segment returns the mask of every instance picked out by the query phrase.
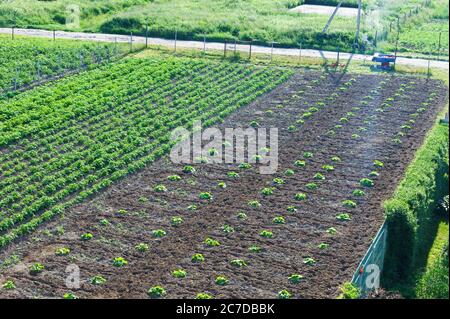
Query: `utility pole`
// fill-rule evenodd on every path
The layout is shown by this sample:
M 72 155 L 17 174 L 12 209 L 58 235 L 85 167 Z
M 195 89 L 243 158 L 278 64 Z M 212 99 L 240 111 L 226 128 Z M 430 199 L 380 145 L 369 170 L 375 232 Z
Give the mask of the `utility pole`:
M 362 0 L 358 0 L 358 7 L 357 24 L 357 28 L 355 38 L 355 47 L 358 44 L 360 32 L 361 20 L 362 2 Z

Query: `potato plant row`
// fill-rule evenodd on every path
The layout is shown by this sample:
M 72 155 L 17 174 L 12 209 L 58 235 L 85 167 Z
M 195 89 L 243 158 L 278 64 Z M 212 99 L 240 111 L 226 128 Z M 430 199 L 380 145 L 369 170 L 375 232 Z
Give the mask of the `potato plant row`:
M 119 179 L 143 167 L 169 151 L 172 145 L 170 139 L 171 130 L 179 126 L 190 126 L 195 120 L 202 120 L 205 126 L 212 125 L 287 79 L 291 75 L 290 71 L 233 64 L 218 64 L 195 60 L 174 58 L 165 60 L 155 59 L 144 60 L 126 59 L 115 64 L 89 71 L 78 77 L 64 79 L 55 84 L 29 91 L 7 101 L 0 102 L 0 168 L 0 191 L 2 198 L 0 202 L 0 248 L 23 234 L 33 231 L 38 225 L 72 205 L 83 200 Z

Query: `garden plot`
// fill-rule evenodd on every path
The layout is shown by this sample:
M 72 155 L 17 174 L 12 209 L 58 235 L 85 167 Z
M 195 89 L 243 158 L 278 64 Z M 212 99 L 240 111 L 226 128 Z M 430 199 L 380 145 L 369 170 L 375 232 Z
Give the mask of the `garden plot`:
M 286 83 L 227 117 L 219 128 L 243 126 L 279 127 L 279 171 L 273 175 L 259 175 L 258 164 L 198 164 L 190 166 L 172 164 L 168 157 L 164 157 L 91 199 L 67 211 L 62 219 L 54 220 L 28 241 L 9 245 L 0 255 L 1 261 L 14 254 L 19 257 L 11 267 L 5 267 L 0 277 L 0 283 L 10 279 L 18 287 L 14 290 L 0 292 L 2 297 L 95 297 L 150 298 L 158 297 L 181 298 L 308 298 L 337 297 L 341 283 L 349 280 L 383 221 L 382 201 L 391 196 L 404 171 L 447 98 L 446 88 L 439 82 L 410 77 L 356 75 L 331 76 L 309 71 L 296 74 Z M 75 263 L 80 269 L 82 280 L 80 289 L 69 289 L 65 286 L 66 266 Z M 37 272 L 32 267 L 37 265 L 45 267 Z

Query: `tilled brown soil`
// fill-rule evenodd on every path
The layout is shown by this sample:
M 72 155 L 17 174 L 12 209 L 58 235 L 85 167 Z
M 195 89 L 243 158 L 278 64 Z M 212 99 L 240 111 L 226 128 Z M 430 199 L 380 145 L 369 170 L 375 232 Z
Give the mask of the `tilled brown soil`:
M 12 279 L 18 287 L 14 290 L 0 290 L 0 296 L 8 298 L 61 297 L 69 291 L 82 298 L 148 298 L 147 290 L 154 285 L 164 286 L 168 298 L 192 298 L 203 291 L 217 298 L 276 298 L 279 290 L 286 289 L 296 298 L 335 298 L 343 282 L 349 281 L 383 221 L 382 202 L 391 196 L 403 173 L 447 98 L 447 91 L 441 83 L 418 78 L 389 76 L 355 75 L 336 76 L 307 71 L 297 74 L 285 84 L 229 117 L 219 128 L 246 127 L 253 121 L 266 128 L 279 127 L 279 169 L 274 175 L 259 175 L 258 164 L 247 170 L 240 169 L 238 164 L 197 164 L 195 174 L 182 173 L 183 165 L 172 164 L 167 156 L 110 188 L 95 198 L 66 212 L 63 218 L 51 222 L 37 235 L 10 246 L 0 254 L 1 261 L 17 259 L 8 267 L 3 266 L 0 275 L 0 283 Z M 80 268 L 81 289 L 66 288 L 66 266 L 74 264 Z M 358 182 L 376 169 L 380 175 L 372 178 L 376 185 L 371 188 L 363 188 Z M 272 186 L 275 177 L 284 179 L 285 183 L 276 187 L 272 196 L 262 196 L 261 189 Z M 39 275 L 30 275 L 28 268 L 37 261 L 46 267 Z M 310 106 L 320 110 L 300 124 L 296 122 Z M 112 260 L 117 257 L 124 257 L 129 264 L 121 268 L 113 267 Z M 108 282 L 98 286 L 91 284 L 90 277 L 102 275 Z M 176 269 L 186 269 L 187 277 L 183 279 L 173 278 L 172 271 Z M 69 256 L 55 256 L 55 250 L 61 247 L 71 248 Z M 204 244 L 205 238 L 214 238 L 222 244 L 218 247 L 209 247 Z M 219 286 L 214 282 L 218 275 L 229 278 L 229 285 Z M 199 264 L 193 263 L 190 258 L 197 253 L 204 254 L 205 261 Z M 163 229 L 168 233 L 162 238 L 152 238 L 152 230 Z M 232 259 L 243 259 L 248 266 L 239 268 L 230 264 Z M 357 208 L 343 208 L 342 201 L 349 199 L 357 203 Z M 211 192 L 213 201 L 199 200 L 200 192 Z M 291 283 L 288 278 L 292 274 L 303 275 L 301 283 Z M 176 227 L 170 225 L 173 216 L 183 217 L 183 223 Z M 141 253 L 134 247 L 140 243 L 149 244 L 149 250 Z M 335 217 L 341 213 L 350 213 L 351 221 L 341 221 Z M 95 236 L 91 241 L 80 241 L 80 235 L 89 232 Z M 293 197 L 298 193 L 307 193 L 307 200 L 297 202 Z M 358 198 L 352 195 L 354 189 L 363 189 L 367 195 Z M 164 184 L 169 191 L 162 193 L 155 192 L 154 186 Z M 273 238 L 265 238 L 260 235 L 261 230 L 273 231 Z M 174 183 L 166 178 L 176 173 L 183 179 Z M 273 218 L 284 216 L 285 224 L 274 224 Z M 247 204 L 255 199 L 262 206 L 254 209 Z M 412 116 L 423 103 L 428 103 L 417 117 Z M 313 180 L 318 171 L 327 178 L 321 181 Z M 385 164 L 380 170 L 373 166 L 374 159 Z M 306 167 L 294 166 L 295 160 L 305 160 Z M 223 225 L 233 226 L 234 232 L 224 233 Z M 310 190 L 305 185 L 313 181 L 319 189 Z M 252 252 L 248 248 L 255 245 L 261 247 L 262 252 Z M 227 177 L 229 171 L 239 172 L 239 178 Z M 296 171 L 292 177 L 283 175 L 288 168 Z M 399 145 L 395 140 L 399 131 L 404 132 Z M 334 165 L 334 171 L 327 172 L 322 165 Z M 304 264 L 305 258 L 314 258 L 314 265 Z M 382 112 L 379 108 L 387 100 L 390 106 Z M 245 221 L 236 216 L 241 212 L 247 213 Z M 331 226 L 337 230 L 336 235 L 326 232 Z M 313 158 L 304 158 L 304 152 L 313 152 Z M 287 212 L 288 206 L 296 206 L 297 212 Z M 105 226 L 99 222 L 105 218 L 111 225 Z M 219 182 L 226 182 L 227 188 L 218 187 Z M 318 246 L 322 243 L 330 245 L 322 250 Z M 192 204 L 198 205 L 196 210 L 187 209 Z M 288 129 L 292 124 L 297 126 L 294 132 Z M 336 156 L 340 158 L 340 163 L 330 160 Z

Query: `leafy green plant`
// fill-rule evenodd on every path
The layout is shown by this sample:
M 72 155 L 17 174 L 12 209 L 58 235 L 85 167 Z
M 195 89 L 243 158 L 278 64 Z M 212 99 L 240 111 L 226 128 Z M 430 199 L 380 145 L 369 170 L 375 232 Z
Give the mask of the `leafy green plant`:
M 149 245 L 144 243 L 139 243 L 139 244 L 135 246 L 135 249 L 140 252 L 145 252 L 149 250 Z
M 315 190 L 319 188 L 319 186 L 315 183 L 308 183 L 304 186 L 308 189 L 311 190 Z
M 248 204 L 250 207 L 255 208 L 259 208 L 261 207 L 261 203 L 260 205 L 259 201 L 255 200 L 251 201 L 249 201 Z
M 384 163 L 378 160 L 375 160 L 373 163 L 374 166 L 378 168 L 382 168 L 384 167 Z
M 224 286 L 228 284 L 229 283 L 229 279 L 223 276 L 217 276 L 215 280 L 215 282 L 217 285 Z
M 241 220 L 246 220 L 248 218 L 247 214 L 243 212 L 239 212 L 237 215 L 237 218 Z
M 212 200 L 213 198 L 212 194 L 208 192 L 202 192 L 201 194 L 200 192 L 199 198 L 202 200 Z
M 154 187 L 154 191 L 160 193 L 167 192 L 167 188 L 163 185 L 158 185 Z
M 148 295 L 154 298 L 161 298 L 165 296 L 166 294 L 166 290 L 161 286 L 156 286 L 152 287 L 147 291 Z
M 380 174 L 376 171 L 373 171 L 369 173 L 369 177 L 376 178 L 374 177 L 379 177 Z
M 253 245 L 249 247 L 249 251 L 253 253 L 259 253 L 263 251 L 263 250 L 260 246 L 254 245 Z
M 285 222 L 285 218 L 281 216 L 278 216 L 274 218 L 273 221 L 274 224 L 285 224 L 286 220 Z
M 118 267 L 118 268 L 123 267 L 127 265 L 128 265 L 128 261 L 125 258 L 121 257 L 117 257 L 113 259 L 113 266 Z
M 333 235 L 337 234 L 337 232 L 336 228 L 332 227 L 331 227 L 327 229 L 326 232 L 331 235 Z
M 36 275 L 42 272 L 45 268 L 42 264 L 38 263 L 34 263 L 36 264 L 31 265 L 29 269 L 29 273 L 32 275 Z
M 304 167 L 306 166 L 306 162 L 303 160 L 298 160 L 294 162 L 294 165 L 298 167 Z
M 314 157 L 314 154 L 311 152 L 304 152 L 303 155 L 304 158 L 310 158 Z
M 294 197 L 295 200 L 299 201 L 303 201 L 307 199 L 307 195 L 303 193 L 297 193 Z
M 307 265 L 314 265 L 316 263 L 315 259 L 314 259 L 310 257 L 306 258 L 304 258 L 303 263 Z
M 192 166 L 186 165 L 188 166 L 184 166 L 183 171 L 185 173 L 192 174 L 196 172 L 194 171 L 196 171 L 194 167 Z
M 313 178 L 316 180 L 324 180 L 327 178 L 321 173 L 316 173 Z
M 231 171 L 232 172 L 228 172 L 227 175 L 228 177 L 236 179 L 239 178 L 239 174 L 237 172 Z
M 181 269 L 177 269 L 172 272 L 173 277 L 178 278 L 178 279 L 185 278 L 187 276 L 187 272 L 185 270 Z
M 346 213 L 340 213 L 342 214 L 338 214 L 336 217 L 336 219 L 343 221 L 347 221 L 351 220 L 351 218 L 350 214 Z
M 240 169 L 250 169 L 252 167 L 251 164 L 247 163 L 241 163 L 239 166 Z
M 287 212 L 292 213 L 296 213 L 298 211 L 296 207 L 294 206 L 288 206 L 287 208 Z
M 180 226 L 183 222 L 184 221 L 182 217 L 180 216 L 175 216 L 171 218 L 171 225 L 175 227 L 176 227 Z
M 220 188 L 225 189 L 227 186 L 228 185 L 224 182 L 220 182 L 216 185 Z
M 360 180 L 360 185 L 362 186 L 369 187 L 373 187 L 374 185 L 374 181 L 370 179 L 366 178 L 364 178 Z
M 268 230 L 264 230 L 260 232 L 260 236 L 266 238 L 273 238 L 273 232 L 272 232 Z
M 212 247 L 216 247 L 220 246 L 220 242 L 217 240 L 210 238 L 206 238 L 204 242 L 207 246 Z
M 152 236 L 156 238 L 161 238 L 167 235 L 166 231 L 165 231 L 161 229 L 156 229 L 158 230 L 153 230 L 152 232 Z
M 215 298 L 211 295 L 206 293 L 198 293 L 196 297 L 194 298 L 200 300 L 206 300 L 213 299 Z
M 328 248 L 329 246 L 329 244 L 325 243 L 320 243 L 318 246 L 319 249 L 324 250 Z
M 170 181 L 180 181 L 182 178 L 178 175 L 171 175 L 166 178 Z
M 274 191 L 274 188 L 266 188 L 268 187 L 264 188 L 261 190 L 261 194 L 264 196 L 268 196 L 273 195 Z
M 273 181 L 274 184 L 277 185 L 281 185 L 285 184 L 285 181 L 283 179 L 279 178 L 274 178 Z
M 235 231 L 233 227 L 229 225 L 226 225 L 222 226 L 222 231 L 225 233 L 234 233 Z
M 292 275 L 288 277 L 289 281 L 292 283 L 296 284 L 300 282 L 304 277 L 302 275 L 298 274 L 292 274 Z
M 357 207 L 357 203 L 351 200 L 344 200 L 343 202 L 342 200 L 342 205 L 347 208 L 355 208 Z
M 15 281 L 9 280 L 5 282 L 2 286 L 3 289 L 8 290 L 12 290 L 16 288 L 16 286 L 14 282 Z
M 353 196 L 360 197 L 365 196 L 366 194 L 363 190 L 357 189 L 356 189 L 352 192 Z
M 91 240 L 93 238 L 93 234 L 89 233 L 84 233 L 86 234 L 82 234 L 80 238 L 82 239 L 80 240 L 86 241 Z
M 245 260 L 239 259 L 233 259 L 235 260 L 231 260 L 230 263 L 232 266 L 239 267 L 239 268 L 248 266 L 247 262 L 243 261 Z
M 95 275 L 97 276 L 92 277 L 90 281 L 92 283 L 90 284 L 97 285 L 101 285 L 105 283 L 106 283 L 107 280 L 103 277 L 99 275 Z
M 292 297 L 291 293 L 290 293 L 286 290 L 283 290 L 279 291 L 277 295 L 278 297 L 278 299 L 291 299 Z
M 287 176 L 291 176 L 295 175 L 295 172 L 293 170 L 289 169 L 285 171 L 284 175 Z
M 70 249 L 66 247 L 62 247 L 57 249 L 56 248 L 55 254 L 58 256 L 65 256 L 69 254 L 70 253 Z
M 330 172 L 335 170 L 334 166 L 330 165 L 323 165 L 322 167 L 325 171 Z
M 195 263 L 201 263 L 205 261 L 205 257 L 201 254 L 199 253 L 197 253 L 192 256 L 191 261 Z
M 341 287 L 341 295 L 337 298 L 340 299 L 358 299 L 360 296 L 360 290 L 351 283 L 347 282 Z
M 80 299 L 77 296 L 72 293 L 66 293 L 63 295 L 63 299 L 70 300 Z

